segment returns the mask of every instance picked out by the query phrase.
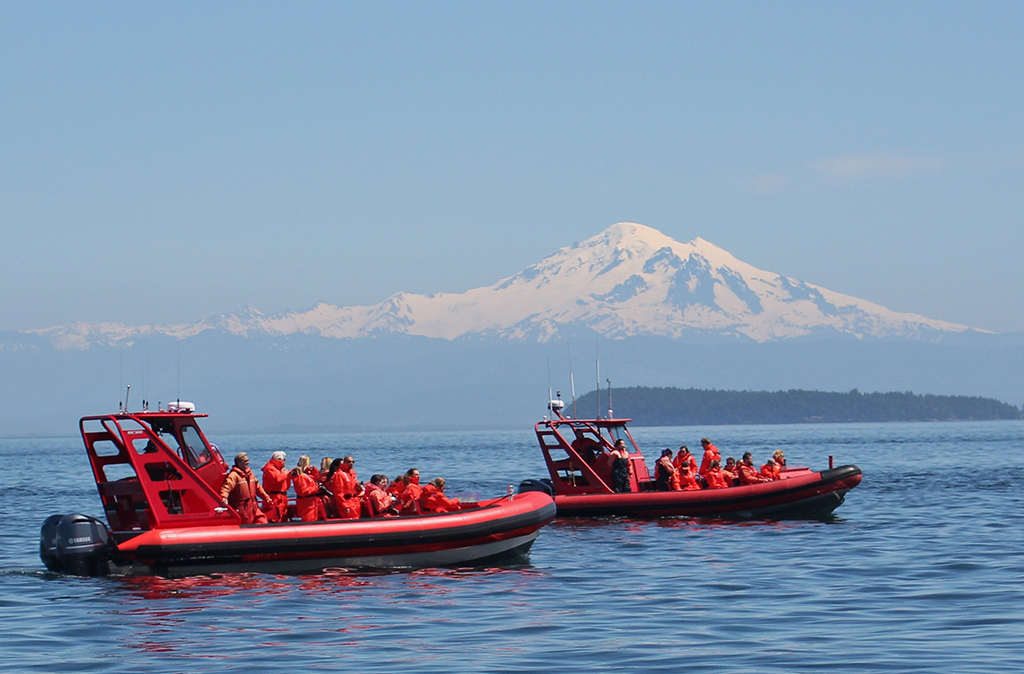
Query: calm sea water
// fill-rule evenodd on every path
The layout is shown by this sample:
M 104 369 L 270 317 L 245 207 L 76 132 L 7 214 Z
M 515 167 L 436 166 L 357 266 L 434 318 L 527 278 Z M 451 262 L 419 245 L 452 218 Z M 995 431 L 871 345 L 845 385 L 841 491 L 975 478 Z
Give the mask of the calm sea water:
M 558 520 L 543 531 L 527 564 L 504 568 L 307 576 L 230 575 L 177 580 L 65 577 L 45 572 L 37 555 L 39 525 L 55 512 L 101 512 L 79 439 L 0 440 L 0 636 L 0 669 L 7 671 L 178 672 L 327 670 L 441 672 L 645 671 L 650 672 L 1024 672 L 1024 422 L 881 424 L 632 429 L 651 462 L 659 449 L 710 436 L 727 456 L 752 451 L 759 462 L 782 447 L 791 463 L 825 467 L 828 455 L 863 468 L 865 479 L 829 522 L 724 523 L 676 520 Z M 451 490 L 500 495 L 508 484 L 545 474 L 532 431 L 492 432 L 213 437 L 227 456 L 246 449 L 260 467 L 272 449 L 284 448 L 292 465 L 301 452 L 318 458 L 352 453 L 362 479 L 378 471 L 394 476 L 415 464 L 428 477 L 447 477 Z

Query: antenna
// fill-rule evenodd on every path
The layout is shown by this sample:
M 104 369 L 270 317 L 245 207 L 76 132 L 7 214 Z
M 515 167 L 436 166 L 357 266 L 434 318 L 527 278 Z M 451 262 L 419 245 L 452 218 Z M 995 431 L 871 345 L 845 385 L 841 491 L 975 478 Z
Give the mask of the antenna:
M 548 400 L 549 406 L 552 399 L 551 372 L 550 369 L 550 355 L 548 355 L 547 358 L 548 390 L 549 388 L 548 396 Z
M 128 402 L 130 394 L 130 389 L 131 385 L 129 383 L 127 386 L 126 395 L 124 403 L 124 411 L 127 415 L 128 411 Z
M 612 397 L 612 392 L 610 379 L 607 379 L 608 403 L 608 418 L 611 419 L 613 418 Z
M 571 350 L 569 344 L 567 344 L 567 349 L 570 373 L 571 394 L 573 407 L 573 417 L 574 419 L 578 418 L 576 407 L 576 400 L 575 395 L 574 380 L 572 368 L 571 357 Z
M 596 386 L 597 384 L 596 393 L 596 419 L 601 419 L 600 408 L 600 372 L 599 357 L 596 360 Z
M 180 337 L 177 341 L 177 399 L 180 403 L 180 373 L 181 375 L 180 366 L 180 348 L 181 340 Z
M 148 402 L 146 398 L 148 397 L 148 345 L 145 345 L 143 352 L 143 367 L 142 371 L 143 385 L 142 383 L 143 389 L 142 393 L 143 397 L 143 411 L 148 411 Z

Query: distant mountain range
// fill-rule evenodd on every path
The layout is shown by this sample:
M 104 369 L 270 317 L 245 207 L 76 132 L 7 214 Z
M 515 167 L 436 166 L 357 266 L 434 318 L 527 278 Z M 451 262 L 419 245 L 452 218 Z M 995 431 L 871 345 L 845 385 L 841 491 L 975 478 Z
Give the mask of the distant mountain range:
M 945 335 L 974 331 L 969 327 L 890 310 L 882 306 L 749 265 L 701 237 L 682 244 L 652 228 L 633 223 L 617 223 L 596 236 L 560 250 L 524 270 L 493 285 L 456 293 L 421 295 L 398 292 L 377 305 L 341 307 L 322 303 L 307 311 L 293 311 L 267 316 L 256 310 L 215 315 L 190 325 L 130 326 L 119 323 L 78 323 L 32 331 L 60 349 L 127 343 L 142 337 L 165 335 L 181 339 L 212 331 L 247 337 L 305 334 L 333 338 L 362 338 L 389 335 L 407 335 L 450 340 L 462 338 L 541 342 L 587 334 L 614 339 L 642 336 L 677 338 L 688 336 L 739 338 L 760 343 L 814 335 L 846 335 L 858 338 L 903 338 L 934 341 Z
M 320 431 L 381 429 L 528 428 L 544 411 L 548 385 L 565 390 L 574 361 L 577 386 L 593 388 L 596 355 L 601 357 L 601 382 L 610 377 L 617 388 L 639 385 L 751 390 L 893 391 L 995 397 L 1017 405 L 1024 400 L 1024 333 L 1000 335 L 900 312 L 748 265 L 701 238 L 682 244 L 644 225 L 619 223 L 590 239 L 559 250 L 538 263 L 490 286 L 452 294 L 418 295 L 399 293 L 374 306 L 339 307 L 321 303 L 312 309 L 266 316 L 255 310 L 215 315 L 190 325 L 151 326 L 77 323 L 33 331 L 0 333 L 0 435 L 74 434 L 77 417 L 116 409 L 130 383 L 134 409 L 144 397 L 153 403 L 182 397 L 211 414 L 209 429 L 224 431 Z

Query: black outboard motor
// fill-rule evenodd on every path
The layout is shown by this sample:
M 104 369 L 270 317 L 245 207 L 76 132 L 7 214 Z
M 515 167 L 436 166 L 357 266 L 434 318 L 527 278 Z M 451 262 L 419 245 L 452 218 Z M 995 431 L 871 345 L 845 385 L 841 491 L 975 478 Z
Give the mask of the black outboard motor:
M 102 521 L 82 514 L 53 515 L 45 521 L 41 530 L 40 557 L 49 570 L 83 576 L 93 576 L 106 575 L 108 571 L 108 561 L 113 557 L 116 547 L 111 538 L 110 531 Z
M 57 528 L 58 524 L 65 515 L 59 514 L 49 516 L 41 526 L 39 555 L 47 569 L 53 572 L 63 572 L 63 567 L 57 555 Z
M 519 486 L 519 494 L 534 491 L 541 492 L 553 497 L 554 492 L 551 480 L 548 478 L 532 479 L 523 480 Z

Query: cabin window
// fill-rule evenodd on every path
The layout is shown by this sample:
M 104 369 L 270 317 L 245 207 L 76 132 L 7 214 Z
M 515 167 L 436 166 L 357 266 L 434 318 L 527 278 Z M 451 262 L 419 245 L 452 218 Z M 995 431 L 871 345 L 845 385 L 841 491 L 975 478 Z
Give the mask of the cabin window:
M 630 445 L 629 439 L 624 426 L 618 425 L 616 426 L 608 426 L 608 432 L 612 439 L 613 444 L 620 439 L 625 440 L 627 444 L 627 448 L 631 452 L 633 451 Z
M 158 453 L 158 446 L 149 437 L 141 437 L 132 439 L 132 446 L 137 454 L 143 454 Z
M 110 457 L 117 456 L 120 452 L 119 448 L 112 440 L 99 440 L 93 443 L 93 449 L 96 455 L 100 457 Z
M 170 462 L 157 462 L 145 464 L 145 468 L 151 481 L 174 481 L 181 480 L 182 476 Z
M 192 468 L 197 468 L 206 464 L 212 460 L 212 454 L 195 427 L 189 425 L 181 426 L 181 434 L 182 448 L 185 458 Z

